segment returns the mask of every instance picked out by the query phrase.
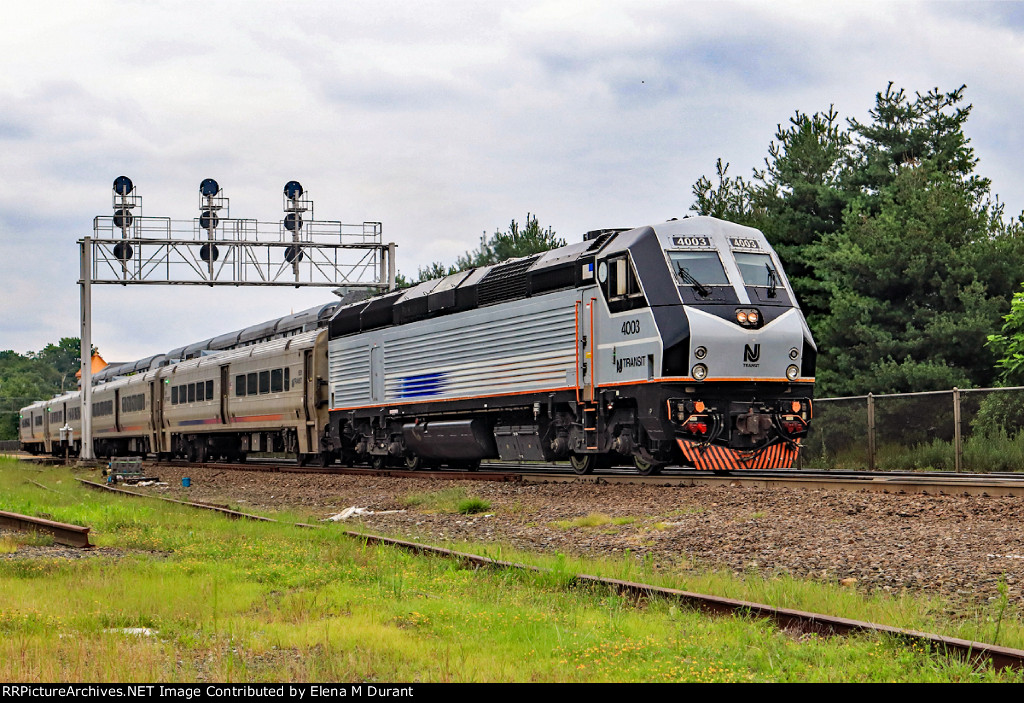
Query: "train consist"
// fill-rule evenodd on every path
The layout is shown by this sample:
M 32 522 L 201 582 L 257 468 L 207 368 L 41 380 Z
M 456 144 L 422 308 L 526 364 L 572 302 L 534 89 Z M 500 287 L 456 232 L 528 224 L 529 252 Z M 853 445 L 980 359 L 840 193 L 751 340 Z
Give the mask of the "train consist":
M 645 475 L 675 463 L 713 470 L 792 467 L 811 418 L 816 348 L 777 257 L 760 231 L 707 217 L 692 217 L 641 228 L 592 232 L 581 242 L 540 254 L 462 272 L 337 308 L 326 328 L 183 361 L 100 384 L 93 389 L 94 440 L 97 456 L 154 453 L 161 457 L 243 460 L 249 452 L 285 451 L 306 462 L 405 466 L 412 469 L 443 464 L 472 469 L 485 459 L 524 461 L 568 460 L 577 473 L 589 473 L 599 466 L 630 461 Z M 75 392 L 23 409 L 20 441 L 29 451 L 58 452 L 60 427 L 72 427 L 71 451 L 80 440 L 80 400 Z

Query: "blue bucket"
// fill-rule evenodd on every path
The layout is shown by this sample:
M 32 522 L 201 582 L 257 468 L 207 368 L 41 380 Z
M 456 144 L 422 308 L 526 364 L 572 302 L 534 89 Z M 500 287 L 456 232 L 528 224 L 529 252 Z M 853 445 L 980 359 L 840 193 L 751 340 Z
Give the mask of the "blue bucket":
M 188 477 L 183 477 L 182 480 L 182 487 L 190 487 L 190 478 Z

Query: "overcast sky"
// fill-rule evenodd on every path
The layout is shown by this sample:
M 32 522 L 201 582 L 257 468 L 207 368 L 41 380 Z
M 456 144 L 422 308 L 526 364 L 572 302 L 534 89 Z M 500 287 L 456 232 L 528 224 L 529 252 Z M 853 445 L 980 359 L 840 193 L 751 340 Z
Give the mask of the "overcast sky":
M 398 270 L 411 275 L 431 260 L 449 262 L 495 230 L 532 213 L 570 242 L 589 229 L 654 223 L 688 214 L 693 183 L 722 156 L 740 176 L 761 165 L 777 125 L 794 114 L 836 108 L 842 116 L 863 118 L 889 80 L 911 92 L 967 86 L 966 99 L 975 106 L 967 130 L 986 176 L 1013 216 L 1024 208 L 1024 181 L 1020 167 L 1024 135 L 1024 5 L 1014 2 L 519 2 L 153 2 L 6 2 L 0 62 L 0 348 L 25 352 L 80 333 L 77 240 L 92 233 L 93 216 L 111 214 L 111 181 L 120 174 L 131 176 L 143 200 L 143 215 L 195 218 L 199 181 L 213 176 L 231 199 L 231 216 L 279 221 L 283 183 L 299 179 L 315 201 L 317 219 L 383 222 L 384 240 L 397 242 Z M 108 360 L 133 360 L 331 300 L 328 290 L 94 286 L 94 343 Z

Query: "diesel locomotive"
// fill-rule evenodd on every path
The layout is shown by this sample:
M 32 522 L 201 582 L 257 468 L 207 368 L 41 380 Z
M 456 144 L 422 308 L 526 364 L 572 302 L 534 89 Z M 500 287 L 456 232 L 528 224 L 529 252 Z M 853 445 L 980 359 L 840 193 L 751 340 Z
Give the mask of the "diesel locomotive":
M 776 255 L 760 231 L 708 217 L 692 217 L 634 229 L 593 231 L 581 242 L 540 254 L 454 274 L 338 309 L 329 325 L 330 416 L 323 448 L 344 461 L 402 462 L 410 469 L 439 462 L 474 468 L 484 458 L 518 461 L 569 460 L 577 473 L 589 473 L 602 464 L 632 460 L 642 474 L 655 473 L 670 462 L 715 470 L 790 467 L 811 420 L 816 346 Z

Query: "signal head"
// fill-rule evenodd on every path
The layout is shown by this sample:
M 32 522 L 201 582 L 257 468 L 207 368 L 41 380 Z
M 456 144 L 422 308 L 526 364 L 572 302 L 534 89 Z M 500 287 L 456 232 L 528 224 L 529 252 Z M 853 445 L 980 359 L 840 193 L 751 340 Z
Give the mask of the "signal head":
M 122 175 L 116 178 L 113 183 L 113 188 L 116 194 L 123 196 L 125 196 L 132 192 L 134 186 L 130 178 Z
M 284 191 L 285 196 L 290 200 L 295 200 L 303 195 L 304 191 L 300 183 L 293 180 L 285 184 Z
M 202 181 L 200 185 L 200 191 L 203 196 L 208 197 L 214 197 L 220 190 L 218 183 L 214 179 L 208 178 Z

